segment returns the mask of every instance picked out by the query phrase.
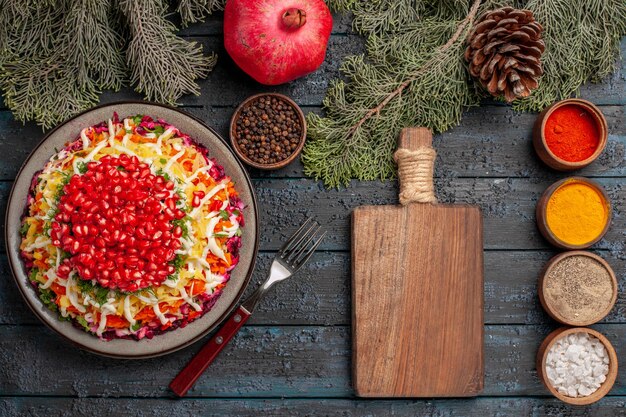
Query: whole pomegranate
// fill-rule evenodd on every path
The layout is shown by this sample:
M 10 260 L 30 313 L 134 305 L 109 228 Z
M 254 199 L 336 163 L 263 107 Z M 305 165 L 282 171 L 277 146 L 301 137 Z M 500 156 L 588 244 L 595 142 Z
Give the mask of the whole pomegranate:
M 332 27 L 332 15 L 323 0 L 227 0 L 224 12 L 224 40 L 226 50 L 239 67 L 257 81 L 263 84 L 272 85 L 286 83 L 316 70 L 323 62 Z

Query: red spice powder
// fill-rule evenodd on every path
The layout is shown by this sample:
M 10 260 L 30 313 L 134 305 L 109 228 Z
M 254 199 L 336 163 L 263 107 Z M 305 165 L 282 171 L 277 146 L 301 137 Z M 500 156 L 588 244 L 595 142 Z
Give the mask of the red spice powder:
M 572 104 L 568 104 L 560 107 L 551 113 L 546 122 L 544 134 L 547 145 L 552 152 L 559 158 L 569 162 L 580 162 L 590 157 L 595 152 L 599 145 L 600 139 L 600 134 L 596 121 L 590 112 L 580 106 Z

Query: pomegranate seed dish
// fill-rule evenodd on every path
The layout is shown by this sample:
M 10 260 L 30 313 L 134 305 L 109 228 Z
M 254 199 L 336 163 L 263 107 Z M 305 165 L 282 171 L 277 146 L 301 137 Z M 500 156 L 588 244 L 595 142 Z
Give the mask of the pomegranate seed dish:
M 111 120 L 83 129 L 78 138 L 56 153 L 33 178 L 20 231 L 22 237 L 20 249 L 32 285 L 45 305 L 58 313 L 61 320 L 71 320 L 75 326 L 106 340 L 117 338 L 144 339 L 186 325 L 211 310 L 229 280 L 231 272 L 238 262 L 244 206 L 231 179 L 215 159 L 209 158 L 209 151 L 163 120 L 141 115 L 120 120 L 115 113 Z

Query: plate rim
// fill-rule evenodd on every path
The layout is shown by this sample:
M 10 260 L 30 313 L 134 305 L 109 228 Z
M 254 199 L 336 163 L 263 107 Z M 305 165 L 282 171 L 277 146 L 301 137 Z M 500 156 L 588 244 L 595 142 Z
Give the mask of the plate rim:
M 135 359 L 148 359 L 167 355 L 187 347 L 195 343 L 217 328 L 232 312 L 238 304 L 250 282 L 256 265 L 259 249 L 259 228 L 258 203 L 255 191 L 249 173 L 240 160 L 230 147 L 225 139 L 213 128 L 196 116 L 170 105 L 140 100 L 122 100 L 106 103 L 102 103 L 81 112 L 61 122 L 43 136 L 39 142 L 30 152 L 18 171 L 8 196 L 4 224 L 5 228 L 4 233 L 6 251 L 11 274 L 23 300 L 29 308 L 42 323 L 65 341 L 82 350 L 105 357 L 130 360 Z M 217 319 L 203 331 L 196 336 L 177 345 L 164 350 L 152 353 L 135 355 L 115 354 L 88 347 L 72 339 L 63 332 L 52 326 L 42 317 L 40 312 L 32 304 L 24 292 L 25 288 L 20 284 L 16 273 L 18 269 L 10 255 L 11 249 L 9 234 L 9 213 L 14 192 L 17 184 L 17 180 L 35 152 L 44 144 L 53 133 L 68 123 L 90 112 L 103 108 L 123 104 L 147 105 L 159 107 L 174 111 L 192 119 L 217 137 L 233 155 L 233 158 L 243 173 L 252 198 L 254 208 L 253 213 L 255 219 L 254 244 L 251 262 L 243 282 L 233 301 Z

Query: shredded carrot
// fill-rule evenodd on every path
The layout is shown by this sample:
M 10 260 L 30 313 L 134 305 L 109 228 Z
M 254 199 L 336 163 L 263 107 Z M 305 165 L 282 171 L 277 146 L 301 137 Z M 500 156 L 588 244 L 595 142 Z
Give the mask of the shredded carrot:
M 180 306 L 185 301 L 181 299 L 176 301 L 172 304 L 165 303 L 161 303 L 160 302 L 159 307 L 163 313 L 173 313 L 177 312 Z
M 194 311 L 190 311 L 188 315 L 188 318 L 191 320 L 195 318 L 201 314 L 201 313 L 202 312 L 193 310 Z
M 70 306 L 68 307 L 67 307 L 66 311 L 74 314 L 80 314 L 80 313 L 74 306 Z
M 58 295 L 65 295 L 66 293 L 66 287 L 60 285 L 56 283 L 53 283 L 51 286 L 52 291 L 54 292 Z
M 186 290 L 189 294 L 191 296 L 197 295 L 205 292 L 206 283 L 204 281 L 195 279 L 190 282 L 190 285 L 186 287 Z
M 192 171 L 193 167 L 193 162 L 189 160 L 185 160 L 182 164 L 183 168 L 187 171 L 189 172 Z
M 139 321 L 149 321 L 155 318 L 156 316 L 152 307 L 148 306 L 142 309 L 134 318 Z
M 106 325 L 107 327 L 116 328 L 125 328 L 129 327 L 130 323 L 124 318 L 119 316 L 112 315 L 108 315 L 106 318 Z
M 33 264 L 38 268 L 42 269 L 46 269 L 47 267 L 46 262 L 43 260 L 35 260 Z

